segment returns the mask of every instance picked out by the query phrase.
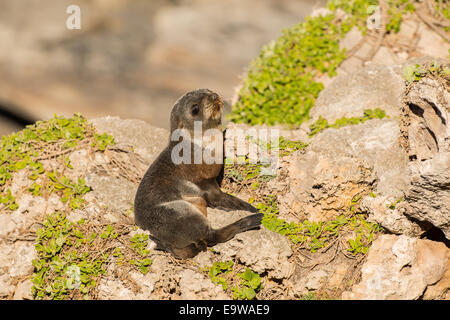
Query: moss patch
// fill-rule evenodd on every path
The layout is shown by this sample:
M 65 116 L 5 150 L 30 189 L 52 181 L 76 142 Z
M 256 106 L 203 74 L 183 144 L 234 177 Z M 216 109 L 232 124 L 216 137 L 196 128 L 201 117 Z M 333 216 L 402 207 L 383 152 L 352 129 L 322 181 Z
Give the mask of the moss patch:
M 410 84 L 414 82 L 417 82 L 424 77 L 445 79 L 443 80 L 450 79 L 450 70 L 449 66 L 440 65 L 435 61 L 428 65 L 422 66 L 418 64 L 406 66 L 403 70 L 403 74 L 406 84 Z
M 309 138 L 324 130 L 328 128 L 333 128 L 338 129 L 345 126 L 358 124 L 363 123 L 368 120 L 375 119 L 382 119 L 386 117 L 386 115 L 384 111 L 378 108 L 374 109 L 370 109 L 364 110 L 364 115 L 361 117 L 349 117 L 351 118 L 344 117 L 337 119 L 333 124 L 329 124 L 327 120 L 321 116 L 319 118 L 317 121 L 310 125 Z
M 252 61 L 247 75 L 239 92 L 238 101 L 233 105 L 230 120 L 240 123 L 247 123 L 252 125 L 263 124 L 273 125 L 277 123 L 284 124 L 298 125 L 309 118 L 309 111 L 313 106 L 318 95 L 324 86 L 319 80 L 321 76 L 326 74 L 331 77 L 336 76 L 336 69 L 346 57 L 346 50 L 339 47 L 339 43 L 351 28 L 356 26 L 365 34 L 367 30 L 367 19 L 374 11 L 369 10 L 370 6 L 378 5 L 378 1 L 362 0 L 329 0 L 327 6 L 331 13 L 324 16 L 307 17 L 305 21 L 282 31 L 283 35 L 275 41 L 263 47 L 258 57 Z M 389 0 L 387 4 L 387 17 L 386 32 L 399 32 L 403 14 L 415 11 L 414 1 L 404 0 Z M 343 18 L 336 13 L 341 10 L 346 14 Z
M 79 113 L 70 118 L 56 116 L 48 121 L 39 121 L 35 124 L 28 126 L 21 131 L 10 135 L 1 137 L 0 150 L 0 208 L 5 208 L 11 211 L 17 210 L 18 206 L 15 201 L 15 197 L 7 186 L 15 173 L 26 169 L 28 178 L 35 183 L 27 190 L 36 196 L 48 195 L 54 193 L 58 194 L 63 202 L 69 202 L 71 209 L 78 209 L 82 207 L 84 201 L 81 197 L 90 190 L 81 177 L 76 181 L 71 181 L 62 173 L 55 170 L 51 171 L 45 171 L 42 160 L 55 159 L 62 162 L 67 169 L 72 169 L 70 161 L 65 155 L 79 147 L 90 146 L 92 151 L 104 150 L 109 145 L 114 145 L 113 137 L 105 134 L 101 135 L 97 134 L 94 127 L 85 120 Z
M 349 215 L 339 215 L 336 219 L 323 222 L 315 222 L 306 220 L 297 223 L 293 222 L 289 223 L 282 219 L 278 218 L 278 204 L 273 196 L 268 196 L 266 203 L 259 203 L 257 207 L 264 216 L 262 223 L 268 229 L 288 237 L 293 243 L 307 248 L 313 253 L 328 246 L 341 235 L 352 233 L 353 237 L 348 240 L 348 246 L 346 250 L 354 255 L 365 254 L 368 250 L 376 235 L 382 231 L 382 227 L 375 223 L 367 222 L 363 214 L 354 214 L 352 208 L 359 199 L 351 202 L 349 208 Z
M 383 231 L 382 227 L 378 224 L 366 221 L 366 215 L 359 211 L 359 203 L 362 198 L 361 194 L 354 196 L 348 204 L 348 212 L 329 221 L 317 222 L 306 220 L 299 222 L 288 222 L 278 217 L 279 209 L 278 196 L 273 194 L 266 194 L 268 180 L 262 179 L 254 169 L 255 164 L 246 163 L 238 165 L 231 165 L 225 166 L 224 189 L 234 193 L 241 192 L 244 187 L 251 196 L 248 201 L 255 206 L 264 216 L 261 223 L 270 230 L 276 232 L 289 238 L 298 249 L 306 249 L 313 254 L 332 245 L 336 240 L 345 238 L 345 248 L 341 248 L 347 254 L 352 256 L 365 255 L 376 236 Z M 364 117 L 360 118 L 344 118 L 337 120 L 335 124 L 331 126 L 326 122 L 315 133 L 330 127 L 338 127 L 346 125 L 360 123 L 372 118 L 381 118 L 385 116 L 384 111 L 377 109 L 373 110 L 366 110 Z M 280 136 L 280 151 L 280 156 L 284 157 L 295 151 L 304 149 L 308 145 L 299 141 L 290 141 Z M 372 192 L 370 196 L 377 196 Z M 242 177 L 237 180 L 236 176 Z
M 227 292 L 232 293 L 234 300 L 252 300 L 256 298 L 258 293 L 263 287 L 262 281 L 260 275 L 247 267 L 244 271 L 238 271 L 234 269 L 235 263 L 231 260 L 223 261 L 214 262 L 212 266 L 208 268 L 208 273 L 213 283 L 221 285 L 224 291 Z
M 42 212 L 43 218 L 42 226 L 36 231 L 36 247 L 37 257 L 33 260 L 32 293 L 33 299 L 95 299 L 100 278 L 108 276 L 109 265 L 118 265 L 125 274 L 134 269 L 144 274 L 148 273 L 152 262 L 148 247 L 148 235 L 137 233 L 133 236 L 128 235 L 137 227 L 123 224 L 105 224 L 98 221 L 87 221 L 82 219 L 77 222 L 70 222 L 68 217 L 70 213 L 85 206 L 85 195 L 91 191 L 80 171 L 75 171 L 76 163 L 72 164 L 69 155 L 77 150 L 84 150 L 88 155 L 97 152 L 106 152 L 108 147 L 115 144 L 114 138 L 107 134 L 99 134 L 91 124 L 78 113 L 71 118 L 55 117 L 47 121 L 40 121 L 27 127 L 21 131 L 1 138 L 0 149 L 0 207 L 5 213 L 19 209 L 19 204 L 15 201 L 25 192 L 33 196 L 46 198 L 55 193 L 66 207 L 56 212 Z M 23 180 L 29 183 L 14 194 L 10 191 L 18 172 Z
M 108 266 L 114 264 L 126 271 L 137 269 L 143 274 L 147 274 L 152 261 L 149 256 L 151 252 L 147 249 L 148 243 L 148 234 L 136 233 L 132 238 L 129 234 L 133 226 L 118 226 L 89 223 L 82 219 L 75 223 L 69 221 L 64 213 L 58 212 L 47 215 L 42 227 L 36 231 L 37 238 L 36 243 L 37 258 L 33 260 L 34 272 L 32 278 L 32 294 L 34 299 L 94 299 L 97 293 L 96 288 L 101 277 L 108 274 Z
M 34 271 L 32 292 L 34 299 L 56 299 L 75 298 L 80 295 L 85 298 L 89 298 L 91 290 L 96 286 L 98 277 L 106 272 L 105 262 L 108 257 L 108 253 L 95 250 L 94 248 L 105 247 L 109 237 L 99 237 L 97 232 L 87 229 L 82 220 L 78 224 L 70 223 L 63 213 L 49 214 L 42 228 L 37 231 L 36 249 L 38 257 L 33 260 Z

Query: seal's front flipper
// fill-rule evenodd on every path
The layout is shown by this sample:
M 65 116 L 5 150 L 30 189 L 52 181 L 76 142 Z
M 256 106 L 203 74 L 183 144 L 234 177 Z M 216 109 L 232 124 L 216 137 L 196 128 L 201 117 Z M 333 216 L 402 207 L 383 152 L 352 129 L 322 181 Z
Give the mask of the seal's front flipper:
M 211 207 L 218 208 L 222 209 L 226 211 L 237 210 L 243 210 L 253 212 L 255 213 L 259 211 L 250 204 L 238 198 L 228 194 L 221 192 L 219 194 L 215 194 L 214 199 L 208 199 L 208 203 Z
M 203 196 L 207 203 L 207 206 L 214 208 L 218 208 L 222 209 L 226 211 L 237 210 L 242 210 L 249 211 L 255 213 L 259 211 L 254 207 L 248 203 L 234 196 L 224 193 L 220 188 L 215 179 L 207 180 L 202 182 L 199 186 L 203 192 Z

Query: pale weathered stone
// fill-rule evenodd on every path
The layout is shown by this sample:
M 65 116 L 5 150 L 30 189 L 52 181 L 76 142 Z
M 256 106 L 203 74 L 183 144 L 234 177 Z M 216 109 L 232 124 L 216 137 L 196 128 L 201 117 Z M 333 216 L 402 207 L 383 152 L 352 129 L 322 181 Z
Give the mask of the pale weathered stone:
M 169 143 L 169 132 L 165 129 L 154 127 L 142 120 L 122 119 L 118 117 L 105 117 L 91 120 L 91 123 L 96 127 L 97 131 L 101 133 L 105 132 L 113 136 L 117 144 L 131 145 L 134 151 L 146 160 L 149 165 L 164 148 Z
M 220 285 L 216 285 L 212 283 L 210 279 L 207 278 L 203 275 L 190 269 L 184 269 L 180 275 L 180 285 L 181 299 L 188 299 L 186 300 L 195 299 L 229 299 L 225 293 Z
M 13 298 L 15 300 L 31 300 L 32 298 L 31 289 L 33 285 L 33 284 L 31 280 L 25 280 L 16 286 Z
M 423 23 L 422 22 L 418 30 L 419 36 L 419 40 L 417 44 L 417 50 L 423 54 L 429 55 L 438 58 L 448 58 L 448 50 L 450 50 L 450 44 L 446 41 L 439 35 Z
M 363 36 L 360 30 L 359 30 L 356 26 L 351 29 L 339 43 L 339 46 L 341 50 L 345 48 L 348 51 L 353 49 L 363 38 Z
M 321 116 L 328 120 L 329 123 L 333 123 L 337 119 L 343 117 L 362 117 L 365 109 L 372 109 L 379 108 L 384 110 L 390 117 L 395 117 L 400 115 L 401 107 L 401 97 L 404 87 L 404 81 L 402 77 L 402 70 L 401 66 L 392 66 L 370 65 L 349 74 L 339 74 L 333 80 L 319 95 L 314 106 L 310 112 L 311 121 L 315 121 Z
M 402 137 L 401 141 L 408 153 L 410 174 L 410 184 L 405 194 L 405 199 L 407 203 L 404 214 L 417 220 L 429 223 L 442 230 L 447 238 L 450 239 L 450 115 L 450 93 L 447 86 L 442 82 L 434 79 L 425 78 L 411 85 L 404 98 L 403 115 L 401 123 Z
M 404 189 L 408 186 L 407 169 L 407 156 L 398 143 L 399 129 L 395 120 L 389 119 L 382 120 L 371 120 L 362 124 L 344 127 L 339 129 L 327 129 L 315 136 L 304 153 L 298 154 L 292 159 L 288 167 L 289 173 L 289 192 L 284 196 L 280 198 L 280 202 L 286 207 L 308 219 L 323 221 L 349 211 L 351 200 L 356 196 L 366 194 L 372 191 L 378 194 L 397 199 L 401 197 Z
M 86 183 L 92 188 L 92 192 L 94 192 L 99 200 L 106 206 L 113 210 L 119 211 L 124 213 L 128 210 L 133 207 L 134 198 L 137 188 L 136 184 L 123 178 L 118 178 L 108 175 L 103 175 L 91 174 L 86 177 Z
M 372 59 L 373 64 L 374 63 L 386 65 L 394 65 L 399 62 L 396 58 L 394 54 L 390 51 L 390 49 L 384 46 L 381 46 L 376 53 Z
M 7 274 L 0 274 L 0 298 L 3 298 L 8 296 L 12 293 L 13 293 L 15 288 L 11 283 L 11 279 L 9 275 Z
M 103 300 L 129 300 L 136 299 L 136 295 L 132 291 L 131 289 L 126 287 L 124 283 L 120 280 L 116 279 L 117 280 L 109 279 L 101 279 L 97 287 L 98 293 L 99 298 Z
M 368 221 L 379 223 L 390 232 L 397 234 L 403 234 L 411 236 L 418 236 L 424 231 L 416 224 L 411 222 L 404 214 L 404 202 L 397 202 L 398 200 L 402 200 L 402 198 L 396 198 L 389 196 L 377 195 L 373 197 L 369 195 L 365 197 L 361 200 L 361 209 L 365 212 L 369 213 Z
M 224 259 L 236 258 L 241 262 L 249 267 L 257 273 L 269 272 L 269 276 L 276 279 L 282 279 L 288 277 L 291 267 L 288 257 L 292 255 L 289 240 L 279 234 L 268 230 L 263 226 L 258 230 L 253 230 L 238 234 L 234 238 L 227 242 L 218 244 L 212 248 L 216 251 L 221 254 Z M 213 227 L 217 228 L 222 227 L 235 221 L 249 214 L 248 212 L 242 211 L 225 212 L 220 210 L 212 209 L 208 209 L 208 217 Z
M 5 237 L 16 228 L 16 225 L 12 219 L 10 214 L 6 213 L 4 214 L 0 214 L 0 235 L 1 237 Z
M 140 292 L 138 292 L 137 297 L 139 299 L 150 299 L 155 287 L 155 283 L 159 280 L 159 275 L 153 272 L 147 272 L 145 275 L 140 272 L 134 270 L 129 273 L 130 277 L 134 282 L 140 289 Z
M 450 283 L 444 275 L 450 266 L 449 260 L 450 256 L 450 250 L 442 243 L 408 237 L 407 236 L 383 235 L 375 241 L 369 251 L 367 259 L 362 268 L 362 278 L 359 284 L 353 286 L 351 292 L 344 292 L 342 298 L 347 299 L 418 299 L 423 295 L 428 286 L 444 281 L 441 285 L 448 289 L 450 287 Z M 428 298 L 435 298 L 429 295 Z

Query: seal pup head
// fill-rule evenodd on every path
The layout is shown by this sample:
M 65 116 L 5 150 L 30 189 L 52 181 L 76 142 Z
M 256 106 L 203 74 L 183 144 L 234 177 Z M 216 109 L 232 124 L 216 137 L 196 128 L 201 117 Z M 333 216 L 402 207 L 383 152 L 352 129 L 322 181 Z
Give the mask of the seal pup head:
M 194 121 L 201 121 L 203 131 L 214 128 L 221 130 L 221 119 L 223 108 L 223 102 L 220 96 L 216 93 L 208 89 L 198 89 L 185 94 L 177 100 L 172 109 L 170 118 L 171 126 L 171 132 L 177 129 L 186 129 L 193 133 L 194 129 Z

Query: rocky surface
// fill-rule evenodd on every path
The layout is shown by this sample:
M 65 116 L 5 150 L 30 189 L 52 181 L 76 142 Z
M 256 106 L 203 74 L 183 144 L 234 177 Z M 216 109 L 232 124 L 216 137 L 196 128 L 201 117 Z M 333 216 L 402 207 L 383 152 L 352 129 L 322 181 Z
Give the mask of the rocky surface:
M 296 157 L 289 166 L 290 191 L 282 201 L 285 208 L 310 219 L 326 220 L 345 210 L 354 196 L 361 196 L 361 209 L 371 214 L 370 220 L 380 223 L 391 232 L 398 234 L 419 235 L 430 226 L 425 224 L 418 225 L 415 221 L 426 221 L 439 228 L 444 232 L 448 232 L 449 210 L 448 172 L 449 168 L 448 149 L 448 88 L 437 80 L 423 79 L 409 89 L 404 97 L 405 82 L 399 74 L 408 65 L 414 65 L 418 60 L 413 60 L 402 65 L 386 66 L 369 66 L 358 71 L 354 77 L 340 75 L 320 94 L 315 107 L 312 111 L 312 119 L 302 127 L 307 127 L 321 116 L 332 122 L 341 117 L 361 117 L 364 110 L 376 105 L 385 105 L 388 118 L 380 120 L 370 120 L 364 123 L 337 129 L 328 129 L 315 136 L 305 153 Z M 431 58 L 418 61 L 431 63 Z M 369 196 L 370 191 L 377 196 Z
M 226 243 L 217 245 L 188 262 L 177 262 L 166 253 L 155 250 L 155 244 L 150 241 L 149 246 L 152 263 L 149 274 L 144 275 L 134 270 L 125 273 L 112 263 L 108 269 L 108 274 L 99 280 L 96 298 L 104 299 L 231 299 L 220 286 L 213 283 L 205 271 L 215 261 L 233 260 L 238 266 L 248 267 L 264 276 L 265 297 L 272 297 L 274 291 L 278 298 L 300 298 L 309 292 L 320 290 L 325 286 L 338 289 L 347 278 L 349 271 L 353 270 L 355 261 L 338 254 L 337 248 L 320 253 L 322 262 L 308 266 L 308 258 L 296 254 L 291 243 L 286 237 L 263 228 L 242 233 Z M 386 170 L 394 164 L 382 160 L 392 158 L 393 153 L 405 157 L 398 150 L 382 149 L 382 145 L 400 148 L 393 142 L 400 133 L 395 119 L 380 120 L 372 120 L 360 125 L 326 130 L 313 139 L 306 151 L 289 156 L 289 170 L 298 170 L 290 174 L 304 184 L 294 183 L 290 180 L 284 183 L 292 183 L 290 194 L 295 190 L 307 197 L 306 189 L 316 193 L 309 201 L 311 208 L 305 214 L 309 218 L 330 219 L 347 208 L 352 197 L 376 186 L 380 195 L 397 194 L 408 183 L 392 178 L 383 181 L 380 177 L 389 177 L 394 169 L 400 177 L 399 168 Z M 133 219 L 127 212 L 132 204 L 138 180 L 152 160 L 163 148 L 169 132 L 148 125 L 138 120 L 122 120 L 118 118 L 109 117 L 92 120 L 100 132 L 105 130 L 114 134 L 117 144 L 106 151 L 90 156 L 82 150 L 74 151 L 69 157 L 74 166 L 74 176 L 83 172 L 93 190 L 85 196 L 88 203 L 84 209 L 73 211 L 69 217 L 74 222 L 84 217 L 95 223 L 133 224 Z M 406 299 L 424 297 L 428 299 L 447 298 L 448 283 L 448 249 L 441 243 L 402 236 L 388 235 L 376 240 L 362 269 L 362 282 L 343 295 L 344 298 L 395 298 Z M 35 237 L 20 230 L 30 230 L 33 219 L 40 221 L 44 208 L 55 210 L 65 207 L 57 197 L 46 199 L 25 194 L 16 198 L 20 208 L 12 213 L 1 213 L 2 253 L 0 267 L 3 271 L 0 284 L 1 296 L 17 299 L 29 299 L 31 284 L 29 277 L 33 269 L 31 262 L 36 255 L 31 241 Z M 244 212 L 226 212 L 210 209 L 208 215 L 213 226 L 218 227 L 235 221 L 248 213 Z M 396 295 L 390 295 L 387 287 L 381 286 L 369 296 L 364 287 L 373 282 L 370 272 L 374 269 L 379 270 L 378 278 L 383 284 L 397 277 L 400 290 L 396 290 Z M 120 170 L 110 166 L 117 161 L 122 161 L 130 168 L 128 176 L 122 175 Z M 411 257 L 402 262 L 397 261 L 397 252 L 406 251 Z M 333 151 L 332 144 L 320 141 L 329 141 L 335 138 L 341 147 Z M 25 186 L 26 180 L 18 174 L 14 183 Z M 372 143 L 364 143 L 370 133 L 377 133 Z M 418 279 L 404 275 L 408 267 Z M 316 175 L 315 182 L 307 182 L 309 173 Z M 289 208 L 289 196 L 285 196 L 282 203 Z M 326 192 L 334 192 L 335 201 L 331 201 Z M 314 203 L 330 210 L 315 210 Z M 389 252 L 397 241 L 399 249 Z M 359 138 L 355 141 L 345 141 L 350 136 Z M 378 259 L 392 255 L 388 262 Z M 319 153 L 316 148 L 330 146 Z M 323 183 L 321 188 L 313 187 L 316 183 Z M 347 193 L 345 200 L 337 201 Z M 143 233 L 139 229 L 131 233 Z M 412 221 L 406 220 L 409 228 Z M 409 290 L 408 283 L 415 289 Z M 407 163 L 400 168 L 405 170 Z M 365 149 L 357 149 L 367 147 L 371 154 Z M 339 155 L 341 161 L 334 159 Z
M 449 168 L 448 153 L 448 86 L 437 79 L 432 80 L 427 77 L 407 87 L 402 73 L 406 66 L 420 63 L 429 66 L 433 59 L 423 58 L 410 60 L 404 64 L 388 66 L 370 65 L 350 75 L 340 74 L 320 94 L 310 120 L 299 129 L 288 133 L 281 130 L 283 136 L 310 142 L 306 149 L 281 159 L 278 166 L 282 173 L 268 183 L 267 194 L 282 194 L 279 198 L 280 216 L 289 221 L 328 221 L 346 213 L 352 205 L 352 200 L 357 199 L 354 210 L 368 214 L 368 220 L 380 223 L 388 232 L 406 237 L 423 236 L 433 226 L 444 233 L 448 231 L 449 190 L 447 173 Z M 340 286 L 354 267 L 352 262 L 342 257 L 336 259 L 334 250 L 325 254 L 317 265 L 310 263 L 311 269 L 297 267 L 288 281 L 292 294 L 299 297 L 311 291 Z M 342 117 L 362 117 L 364 110 L 381 105 L 388 117 L 335 129 L 327 129 L 310 138 L 308 136 L 309 126 L 321 116 L 331 123 Z M 420 294 L 414 298 L 434 296 L 441 299 L 450 285 L 446 273 L 439 273 L 437 284 L 430 282 L 422 285 Z M 365 286 L 359 294 L 347 295 L 347 298 L 370 298 Z M 396 298 L 407 299 L 413 297 L 400 293 Z M 308 259 L 302 258 L 299 263 L 308 265 Z M 428 286 L 433 294 L 423 295 Z M 385 294 L 382 298 L 395 298 Z M 448 261 L 441 262 L 445 265 L 448 269 Z M 232 128 L 245 126 L 228 125 Z M 425 111 L 417 111 L 418 106 Z M 441 290 L 433 290 L 434 285 Z
M 449 267 L 450 249 L 441 243 L 404 236 L 384 235 L 375 241 L 362 268 L 362 277 L 361 282 L 353 287 L 351 292 L 343 292 L 343 299 L 385 299 L 408 300 L 424 297 L 429 287 L 436 299 L 449 299 L 448 294 L 449 285 L 447 276 Z
M 403 14 L 399 32 L 398 33 L 392 32 L 386 34 L 380 39 L 378 29 L 370 31 L 365 37 L 355 26 L 340 43 L 341 48 L 345 48 L 349 52 L 349 56 L 339 67 L 338 73 L 343 74 L 352 74 L 359 69 L 368 63 L 372 63 L 386 65 L 394 65 L 403 63 L 411 59 L 428 55 L 438 58 L 448 58 L 448 51 L 450 47 L 448 40 L 448 36 L 443 32 L 436 32 L 436 26 L 432 29 L 430 25 L 434 26 L 436 21 L 434 16 L 430 15 L 427 8 L 421 7 L 414 13 Z
M 289 240 L 285 237 L 279 234 L 268 230 L 264 227 L 259 230 L 249 231 L 238 235 L 230 241 L 215 246 L 214 250 L 222 255 L 225 260 L 236 259 L 259 274 L 268 272 L 269 278 L 281 280 L 289 277 L 292 270 L 292 266 L 288 259 L 292 254 Z M 210 220 L 213 227 L 217 228 L 226 225 L 243 217 L 249 213 L 245 212 L 234 212 L 230 214 L 225 214 L 219 210 L 211 210 L 208 214 Z
M 261 274 L 267 274 L 269 279 L 281 281 L 290 276 L 292 266 L 289 258 L 292 254 L 290 243 L 286 238 L 263 227 L 261 230 L 248 231 L 223 244 L 216 245 L 213 250 L 204 252 L 188 263 L 176 262 L 169 254 L 156 250 L 153 242 L 149 240 L 150 257 L 152 261 L 151 272 L 145 275 L 136 270 L 128 271 L 112 264 L 108 268 L 108 274 L 100 279 L 95 296 L 100 299 L 229 299 L 220 286 L 213 283 L 203 268 L 208 268 L 216 261 L 234 260 L 241 266 L 246 266 Z M 124 224 L 132 226 L 134 222 L 129 210 L 132 206 L 136 189 L 140 178 L 150 164 L 163 148 L 168 138 L 168 132 L 164 129 L 155 128 L 139 120 L 122 120 L 116 117 L 109 117 L 91 120 L 100 132 L 106 131 L 112 133 L 117 143 L 109 150 L 91 155 L 83 149 L 72 152 L 68 157 L 73 165 L 73 169 L 68 172 L 68 176 L 85 176 L 87 183 L 92 189 L 85 197 L 87 204 L 83 209 L 70 212 L 68 217 L 70 221 L 77 222 L 82 218 L 87 219 L 93 224 L 100 223 Z M 18 299 L 31 299 L 31 282 L 29 278 L 33 271 L 32 260 L 37 257 L 33 242 L 35 230 L 43 219 L 44 213 L 68 209 L 54 193 L 49 199 L 18 192 L 16 199 L 20 209 L 12 212 L 1 212 L 0 243 L 0 269 L 3 275 L 0 279 L 0 296 Z M 220 227 L 233 222 L 250 213 L 247 212 L 227 212 L 212 209 L 207 213 L 213 226 Z M 14 178 L 13 188 L 14 193 L 32 182 L 23 175 L 18 174 Z M 126 176 L 115 163 L 124 163 L 128 168 Z M 145 231 L 138 229 L 131 232 L 130 236 Z M 37 225 L 33 226 L 35 220 Z
M 403 101 L 404 105 L 403 110 L 402 133 L 405 137 L 404 142 L 410 160 L 409 165 L 411 180 L 410 185 L 405 194 L 406 201 L 405 214 L 410 217 L 422 222 L 427 222 L 443 231 L 446 237 L 450 240 L 450 117 L 450 94 L 448 90 L 448 84 L 444 83 L 438 79 L 425 78 L 412 86 L 405 95 Z
M 362 124 L 336 129 L 327 129 L 314 138 L 305 153 L 293 159 L 289 167 L 290 189 L 286 201 L 291 201 L 291 209 L 313 220 L 326 220 L 339 214 L 348 209 L 349 202 L 357 195 L 366 195 L 367 191 L 376 189 L 378 195 L 395 198 L 400 196 L 407 183 L 405 179 L 407 157 L 398 144 L 399 128 L 395 120 L 388 119 L 384 120 L 372 120 Z
M 385 110 L 387 114 L 393 117 L 399 116 L 401 112 L 401 97 L 405 86 L 402 74 L 402 65 L 397 64 L 386 66 L 374 63 L 367 66 L 357 68 L 351 73 L 339 73 L 337 77 L 323 90 L 316 101 L 314 108 L 310 111 L 310 116 L 313 121 L 317 120 L 321 116 L 325 117 L 328 121 L 333 122 L 337 119 L 343 116 L 350 117 L 354 116 L 359 117 L 362 115 L 365 109 L 373 109 L 377 107 Z

